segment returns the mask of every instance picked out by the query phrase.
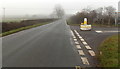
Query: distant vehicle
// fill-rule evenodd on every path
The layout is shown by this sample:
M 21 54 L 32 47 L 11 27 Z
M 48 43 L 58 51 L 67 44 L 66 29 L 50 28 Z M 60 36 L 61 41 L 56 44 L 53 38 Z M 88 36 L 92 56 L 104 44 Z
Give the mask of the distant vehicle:
M 91 25 L 88 25 L 87 22 L 87 18 L 84 18 L 84 23 L 81 23 L 80 28 L 80 30 L 91 30 L 92 29 Z

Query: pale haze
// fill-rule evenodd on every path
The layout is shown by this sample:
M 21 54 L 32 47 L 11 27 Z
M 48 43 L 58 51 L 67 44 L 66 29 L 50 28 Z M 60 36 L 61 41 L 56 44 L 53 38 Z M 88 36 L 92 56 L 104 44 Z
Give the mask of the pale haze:
M 112 6 L 117 9 L 116 10 L 118 9 L 118 1 L 120 0 L 0 0 L 1 1 L 0 5 L 2 2 L 2 8 L 5 8 L 6 17 L 8 15 L 32 15 L 39 14 L 48 15 L 52 13 L 54 9 L 54 6 L 58 4 L 62 6 L 64 9 L 66 14 L 73 14 L 77 12 L 82 10 L 83 9 L 88 7 L 92 9 L 95 9 L 99 7 Z

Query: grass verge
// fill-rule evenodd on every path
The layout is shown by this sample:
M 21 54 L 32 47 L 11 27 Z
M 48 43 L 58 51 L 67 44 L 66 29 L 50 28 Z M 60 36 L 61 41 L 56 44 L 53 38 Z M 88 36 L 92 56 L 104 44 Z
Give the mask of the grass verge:
M 98 57 L 100 61 L 100 67 L 118 67 L 118 54 L 120 55 L 120 53 L 118 53 L 118 40 L 118 35 L 113 35 L 115 36 L 112 36 L 103 41 L 103 43 L 101 44 L 99 49 L 101 53 L 100 53 Z
M 24 30 L 32 28 L 43 25 L 48 24 L 48 22 L 44 23 L 42 23 L 29 26 L 23 27 L 16 29 L 5 32 L 0 34 L 0 36 L 4 36 L 18 32 Z

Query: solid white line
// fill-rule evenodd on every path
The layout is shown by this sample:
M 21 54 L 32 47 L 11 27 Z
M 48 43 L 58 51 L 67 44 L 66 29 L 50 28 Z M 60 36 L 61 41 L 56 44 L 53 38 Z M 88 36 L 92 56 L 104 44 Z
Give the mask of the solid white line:
M 102 33 L 102 31 L 96 31 L 94 32 L 101 33 Z
M 86 49 L 91 49 L 91 47 L 90 46 L 86 46 L 85 45 Z
M 86 57 L 81 57 L 83 64 L 89 65 L 89 63 Z
M 89 52 L 91 56 L 95 56 L 95 52 L 92 50 L 88 50 L 88 52 Z
M 105 32 L 120 32 L 120 31 L 102 31 Z
M 83 45 L 87 45 L 87 43 L 85 41 L 81 43 L 85 44 Z
M 79 44 L 77 40 L 75 43 L 75 44 Z
M 84 50 L 78 50 L 78 53 L 81 55 L 85 55 L 83 51 Z
M 77 49 L 81 49 L 80 45 L 76 45 Z

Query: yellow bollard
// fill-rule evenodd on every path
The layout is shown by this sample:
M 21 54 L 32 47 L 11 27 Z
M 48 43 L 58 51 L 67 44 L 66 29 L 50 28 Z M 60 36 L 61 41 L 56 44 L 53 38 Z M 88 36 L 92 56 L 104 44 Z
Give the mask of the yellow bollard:
M 87 18 L 84 18 L 84 25 L 87 25 Z

